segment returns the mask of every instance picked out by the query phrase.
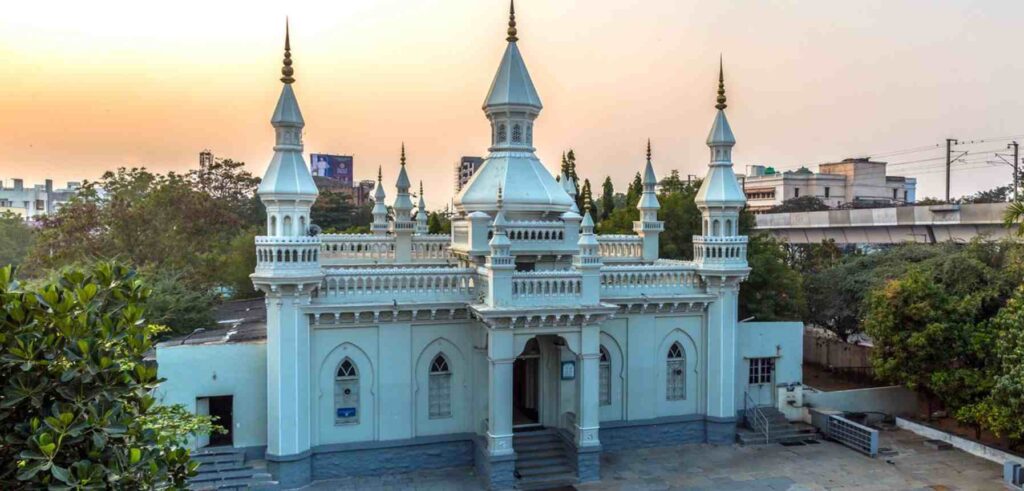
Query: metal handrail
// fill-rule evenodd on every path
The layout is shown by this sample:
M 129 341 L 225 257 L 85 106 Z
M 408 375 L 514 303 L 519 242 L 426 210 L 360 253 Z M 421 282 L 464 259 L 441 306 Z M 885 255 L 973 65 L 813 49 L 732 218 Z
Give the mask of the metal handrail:
M 754 430 L 758 430 L 758 426 L 760 426 L 760 430 L 764 435 L 766 444 L 770 443 L 770 424 L 768 419 L 759 406 L 754 401 L 749 394 L 749 392 L 745 392 L 744 409 L 744 415 L 748 423 Z

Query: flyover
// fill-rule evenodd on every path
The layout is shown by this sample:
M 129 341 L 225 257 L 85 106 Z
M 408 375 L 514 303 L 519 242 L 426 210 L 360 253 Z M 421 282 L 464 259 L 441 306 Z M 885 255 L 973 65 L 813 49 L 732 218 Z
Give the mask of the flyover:
M 906 242 L 933 243 L 950 241 L 966 242 L 981 235 L 991 239 L 1000 239 L 1012 235 L 1012 231 L 1003 226 L 1003 217 L 1009 203 L 985 203 L 981 204 L 953 204 L 910 206 L 886 208 L 830 210 L 826 211 L 768 214 L 756 215 L 755 230 L 769 232 L 779 239 L 795 244 L 811 244 L 832 238 L 838 245 L 893 244 Z

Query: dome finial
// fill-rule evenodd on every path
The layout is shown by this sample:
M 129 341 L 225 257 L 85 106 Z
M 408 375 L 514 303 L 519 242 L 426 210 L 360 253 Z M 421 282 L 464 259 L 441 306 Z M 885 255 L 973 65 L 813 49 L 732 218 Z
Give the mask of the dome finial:
M 497 195 L 497 207 L 499 211 L 503 208 L 503 193 L 502 186 L 500 185 L 498 186 Z
M 283 67 L 281 71 L 282 75 L 283 75 L 280 80 L 285 84 L 292 84 L 295 80 L 293 77 L 294 70 L 291 65 L 292 63 L 290 49 L 290 41 L 289 22 L 286 16 L 286 32 L 285 47 L 283 63 Z
M 377 178 L 378 183 L 381 183 L 382 181 L 382 166 L 379 166 L 378 171 L 378 180 Z
M 720 62 L 719 83 L 717 100 L 716 109 L 723 110 L 727 107 L 726 102 L 725 90 L 724 85 L 724 73 L 723 68 L 722 57 L 720 54 Z
M 402 142 L 401 146 L 401 150 L 400 163 L 403 168 L 406 164 L 406 156 L 404 142 Z
M 651 161 L 652 156 L 651 145 L 651 141 L 649 137 L 647 141 L 646 154 L 646 158 L 648 163 L 652 162 Z
M 517 33 L 515 17 L 514 0 L 510 0 L 510 13 L 507 33 L 508 37 L 505 39 L 509 42 L 515 42 L 518 40 Z

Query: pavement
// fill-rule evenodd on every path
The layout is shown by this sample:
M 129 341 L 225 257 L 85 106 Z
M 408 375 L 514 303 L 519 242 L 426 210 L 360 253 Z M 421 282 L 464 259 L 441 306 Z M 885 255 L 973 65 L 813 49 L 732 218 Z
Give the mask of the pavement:
M 602 481 L 580 484 L 575 487 L 581 491 L 628 490 L 729 491 L 788 491 L 831 490 L 857 491 L 926 490 L 1003 490 L 1000 465 L 955 449 L 937 450 L 925 446 L 924 438 L 903 430 L 881 432 L 880 447 L 891 450 L 873 459 L 834 442 L 797 446 L 721 446 L 701 444 L 622 451 L 602 454 Z M 401 474 L 320 481 L 303 489 L 310 490 L 387 490 L 448 491 L 478 490 L 480 486 L 472 468 L 458 467 Z

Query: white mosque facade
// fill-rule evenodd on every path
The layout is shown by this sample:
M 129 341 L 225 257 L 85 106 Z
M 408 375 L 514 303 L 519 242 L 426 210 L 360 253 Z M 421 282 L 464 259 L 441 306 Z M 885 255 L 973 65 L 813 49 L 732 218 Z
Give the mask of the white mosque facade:
M 202 413 L 227 396 L 230 409 L 230 444 L 267 461 L 275 479 L 287 488 L 326 478 L 453 466 L 474 466 L 484 486 L 505 489 L 547 479 L 600 480 L 600 452 L 647 446 L 705 443 L 731 444 L 745 406 L 777 404 L 777 386 L 801 382 L 801 324 L 742 322 L 736 317 L 739 287 L 750 271 L 746 259 L 747 238 L 739 234 L 738 219 L 746 200 L 730 163 L 735 140 L 726 117 L 723 85 L 708 142 L 711 158 L 697 201 L 703 216 L 703 234 L 694 237 L 694 261 L 660 259 L 656 178 L 648 146 L 639 219 L 631 235 L 596 235 L 590 209 L 578 210 L 569 178 L 555 179 L 534 153 L 533 136 L 542 105 L 520 53 L 513 16 L 504 53 L 482 108 L 491 127 L 490 155 L 455 201 L 451 235 L 428 235 L 422 192 L 414 206 L 404 148 L 390 216 L 383 184 L 377 183 L 372 234 L 310 236 L 310 209 L 318 193 L 302 154 L 303 120 L 293 87 L 293 72 L 287 43 L 282 91 L 271 121 L 276 133 L 275 151 L 258 192 L 267 209 L 266 235 L 256 238 L 254 284 L 265 293 L 266 324 L 256 323 L 256 334 L 235 328 L 157 347 L 163 403 L 180 403 Z

